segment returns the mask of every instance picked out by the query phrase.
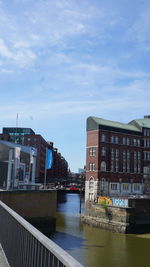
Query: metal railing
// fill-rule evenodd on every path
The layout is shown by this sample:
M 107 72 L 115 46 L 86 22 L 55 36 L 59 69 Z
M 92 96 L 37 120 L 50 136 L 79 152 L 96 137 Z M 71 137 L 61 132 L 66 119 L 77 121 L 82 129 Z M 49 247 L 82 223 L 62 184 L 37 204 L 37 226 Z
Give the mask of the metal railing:
M 11 209 L 0 200 L 0 242 L 4 251 L 8 261 L 11 267 L 72 267 L 84 267 L 65 251 L 52 241 L 34 227 L 14 211 Z

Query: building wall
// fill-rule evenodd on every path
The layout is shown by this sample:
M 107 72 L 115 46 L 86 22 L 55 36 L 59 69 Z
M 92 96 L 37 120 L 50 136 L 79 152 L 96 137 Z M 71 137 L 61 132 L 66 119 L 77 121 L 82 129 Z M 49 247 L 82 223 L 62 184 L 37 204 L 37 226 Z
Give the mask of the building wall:
M 24 140 L 24 145 L 31 146 L 31 147 L 35 147 L 37 149 L 37 153 L 36 170 L 36 181 L 40 182 L 44 182 L 45 169 L 45 165 L 46 149 L 48 146 L 47 142 L 45 141 L 41 135 L 34 134 L 32 135 L 25 135 Z
M 86 173 L 85 192 L 85 199 L 89 196 L 91 200 L 94 200 L 97 195 L 97 188 L 98 178 L 99 172 L 98 174 L 99 164 L 99 130 L 93 130 L 95 131 L 91 131 L 87 132 L 87 137 L 86 156 Z
M 143 128 L 141 131 L 137 132 L 129 131 L 114 129 L 108 127 L 104 130 L 99 126 L 99 130 L 91 130 L 87 131 L 86 165 L 86 182 L 85 189 L 86 187 L 85 199 L 97 200 L 96 199 L 98 195 L 117 194 L 141 194 L 146 191 L 146 185 L 150 193 L 150 184 L 149 180 L 150 176 L 150 129 Z M 95 154 L 91 155 L 91 148 L 95 149 Z M 143 176 L 143 170 L 145 170 L 145 174 Z M 94 182 L 92 187 L 92 178 Z M 90 183 L 90 178 L 91 180 L 91 186 Z
M 0 133 L 0 140 L 9 141 L 9 135 L 7 134 L 2 133 L 1 135 Z
M 47 170 L 47 181 L 48 183 L 53 182 L 59 180 L 66 179 L 68 176 L 68 164 L 67 162 L 58 151 L 57 149 L 53 149 L 53 165 L 52 169 Z
M 48 170 L 47 171 L 47 176 L 46 180 L 48 184 L 52 180 L 54 180 L 63 178 L 68 176 L 68 164 L 67 162 L 58 151 L 57 149 L 53 147 L 53 143 L 51 142 L 47 142 L 41 135 L 37 134 L 35 134 L 33 130 L 29 128 L 15 128 L 11 127 L 9 128 L 5 127 L 7 128 L 3 128 L 3 132 L 4 133 L 0 134 L 0 139 L 4 140 L 9 141 L 15 140 L 17 144 L 18 143 L 27 146 L 35 147 L 37 150 L 36 171 L 36 182 L 43 183 L 44 183 L 45 171 L 46 148 L 51 149 L 53 154 L 53 162 L 52 169 Z

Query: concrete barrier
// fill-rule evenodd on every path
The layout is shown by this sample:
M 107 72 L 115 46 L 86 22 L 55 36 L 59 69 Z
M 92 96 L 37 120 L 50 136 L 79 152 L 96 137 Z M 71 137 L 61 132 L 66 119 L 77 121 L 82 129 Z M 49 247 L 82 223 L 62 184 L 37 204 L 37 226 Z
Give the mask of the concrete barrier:
M 57 196 L 57 192 L 53 190 L 28 191 L 24 191 L 20 190 L 22 191 L 0 191 L 0 200 L 4 202 L 7 205 L 32 224 L 42 232 L 47 235 L 48 235 L 55 230 L 56 224 L 56 212 Z

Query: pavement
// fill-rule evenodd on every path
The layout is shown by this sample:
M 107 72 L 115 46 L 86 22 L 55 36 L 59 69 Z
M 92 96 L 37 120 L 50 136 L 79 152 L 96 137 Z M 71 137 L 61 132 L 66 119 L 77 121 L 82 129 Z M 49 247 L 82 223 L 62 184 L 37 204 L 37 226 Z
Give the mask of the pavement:
M 0 267 L 10 267 L 10 265 L 8 263 L 2 248 L 0 243 Z

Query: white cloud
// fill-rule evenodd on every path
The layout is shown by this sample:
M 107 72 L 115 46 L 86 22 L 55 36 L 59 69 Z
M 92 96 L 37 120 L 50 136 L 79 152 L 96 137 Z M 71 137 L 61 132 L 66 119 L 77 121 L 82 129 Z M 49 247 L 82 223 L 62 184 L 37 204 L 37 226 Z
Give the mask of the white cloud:
M 12 59 L 13 57 L 13 55 L 6 45 L 2 39 L 0 39 L 0 55 L 4 57 Z
M 145 48 L 145 44 L 149 43 L 150 39 L 150 18 L 149 13 L 150 15 L 150 9 L 149 2 L 145 2 L 145 7 L 141 9 L 135 18 L 135 19 L 133 23 L 130 27 L 127 33 L 127 37 L 133 42 L 137 45 L 144 49 Z
M 6 73 L 6 74 L 10 73 L 14 73 L 14 71 L 10 69 L 6 69 L 2 68 L 1 70 L 0 68 L 0 73 Z
M 4 58 L 8 59 L 12 62 L 10 63 L 16 64 L 20 67 L 26 67 L 31 64 L 34 63 L 32 62 L 36 59 L 36 55 L 29 49 L 25 47 L 28 47 L 23 43 L 15 43 L 17 44 L 13 47 L 15 48 L 14 50 L 12 46 L 11 48 L 3 41 L 5 40 L 0 39 L 0 53 L 1 59 Z

